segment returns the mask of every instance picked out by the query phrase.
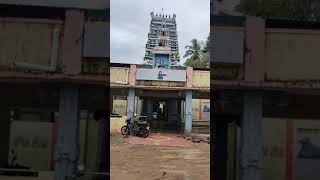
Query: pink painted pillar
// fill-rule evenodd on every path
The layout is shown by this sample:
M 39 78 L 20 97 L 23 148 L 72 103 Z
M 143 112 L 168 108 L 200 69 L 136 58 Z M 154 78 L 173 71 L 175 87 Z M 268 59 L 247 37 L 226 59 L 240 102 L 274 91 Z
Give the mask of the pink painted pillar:
M 187 69 L 187 73 L 186 71 L 187 75 L 187 88 L 192 88 L 193 76 L 193 68 L 188 66 Z
M 81 73 L 82 61 L 82 48 L 84 20 L 84 11 L 82 10 L 75 10 L 71 9 L 73 10 L 66 10 L 66 16 L 64 24 L 64 31 L 62 48 L 62 64 L 63 70 L 62 68 L 63 73 L 68 74 L 77 74 Z
M 129 85 L 134 86 L 136 82 L 136 73 L 137 69 L 136 65 L 130 65 L 129 78 Z
M 246 48 L 249 50 L 246 54 L 245 65 L 244 80 L 249 81 L 259 82 L 264 80 L 265 68 L 264 70 L 265 56 L 265 20 L 260 18 L 254 17 L 247 17 L 246 23 L 245 34 Z

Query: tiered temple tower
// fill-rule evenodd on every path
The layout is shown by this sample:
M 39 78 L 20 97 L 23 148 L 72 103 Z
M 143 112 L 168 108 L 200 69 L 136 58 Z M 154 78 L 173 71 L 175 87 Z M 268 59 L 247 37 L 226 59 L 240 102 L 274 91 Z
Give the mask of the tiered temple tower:
M 148 40 L 146 46 L 146 51 L 144 59 L 144 64 L 148 64 L 153 65 L 154 68 L 165 68 L 169 69 L 173 66 L 177 65 L 180 60 L 179 54 L 178 43 L 176 24 L 176 14 L 171 15 L 173 16 L 161 14 L 155 14 L 152 12 L 150 13 L 151 17 L 150 30 L 148 34 Z

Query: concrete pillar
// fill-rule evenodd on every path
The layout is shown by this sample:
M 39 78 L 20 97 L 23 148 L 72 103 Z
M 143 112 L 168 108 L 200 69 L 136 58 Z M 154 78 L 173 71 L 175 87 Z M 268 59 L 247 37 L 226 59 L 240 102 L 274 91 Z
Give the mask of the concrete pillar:
M 185 134 L 190 134 L 192 131 L 192 92 L 191 90 L 187 90 L 186 92 L 185 103 Z
M 181 104 L 181 100 L 179 99 L 177 103 L 178 103 L 177 106 L 178 106 L 177 111 L 178 121 L 179 131 L 180 129 L 181 125 L 180 127 L 181 123 L 181 110 L 182 112 Z
M 175 128 L 178 126 L 178 100 L 176 99 L 169 99 L 168 104 L 168 120 L 170 127 Z
M 266 40 L 265 35 L 266 35 L 265 30 L 265 20 L 261 18 L 257 17 L 252 17 L 250 16 L 246 18 L 245 29 L 245 35 L 246 49 L 247 47 L 248 51 L 246 54 L 245 68 L 244 75 L 244 80 L 249 81 L 257 81 L 255 82 L 263 81 L 265 77 L 265 48 L 266 50 L 265 43 L 266 45 L 265 40 Z
M 135 90 L 131 88 L 130 88 L 128 92 L 128 96 L 127 101 L 128 102 L 127 115 L 128 118 L 133 118 L 135 106 L 135 97 L 134 99 L 135 95 Z
M 215 170 L 213 176 L 215 180 L 226 180 L 227 178 L 227 143 L 228 145 L 227 137 L 228 123 L 226 119 L 220 118 L 222 119 L 217 119 L 215 122 L 215 126 L 214 135 L 215 133 L 214 142 L 215 150 L 213 156 L 215 161 L 214 164 Z
M 134 86 L 136 83 L 136 73 L 137 69 L 136 65 L 130 65 L 129 78 L 129 85 Z
M 153 118 L 153 104 L 152 99 L 148 98 L 146 100 L 146 104 L 147 108 L 146 106 L 147 111 L 146 116 L 147 114 L 148 120 L 154 119 Z
M 186 74 L 187 72 L 187 88 L 192 88 L 193 78 L 193 68 L 188 66 L 187 69 Z
M 263 99 L 262 94 L 252 92 L 244 93 L 243 98 L 243 108 L 241 120 L 241 141 L 240 164 L 240 172 L 241 180 L 261 180 L 261 172 L 262 150 L 262 139 L 261 135 L 262 117 L 262 110 L 263 112 L 262 103 Z
M 0 102 L 0 140 L 1 144 L 0 153 L 0 167 L 4 167 L 7 163 L 8 162 L 9 144 L 10 125 L 10 113 L 8 107 L 8 105 L 4 104 L 5 100 Z M 3 99 L 2 97 L 1 99 Z
M 76 168 L 76 162 L 78 141 L 79 121 L 79 92 L 78 88 L 74 87 L 63 87 L 60 89 L 59 110 L 59 117 L 57 121 L 58 126 L 57 131 L 57 142 L 55 152 L 55 180 L 59 180 L 72 179 L 71 177 L 73 176 Z
M 107 150 L 109 143 L 109 138 L 107 138 L 108 129 L 107 131 L 108 125 L 108 117 L 106 113 L 102 113 L 105 114 L 99 118 L 98 121 L 98 138 L 97 136 L 98 141 L 97 145 L 96 164 L 97 170 L 100 172 L 109 172 L 107 166 L 109 162 L 109 154 L 107 151 Z
M 84 10 L 70 9 L 71 10 L 66 10 L 66 15 L 64 25 L 64 33 L 62 45 L 62 53 L 61 57 L 62 61 L 63 72 L 67 74 L 79 74 L 81 71 L 82 65 L 83 33 L 83 28 L 85 19 Z
M 108 173 L 109 175 L 110 171 L 109 165 L 110 163 L 110 155 L 109 151 L 110 139 L 110 134 L 108 133 L 110 128 L 110 123 L 108 123 L 109 121 L 109 115 L 106 115 L 103 120 L 103 132 L 101 134 L 103 138 L 102 137 L 103 142 L 103 146 L 102 150 L 103 154 L 102 159 L 103 159 L 102 168 L 102 172 Z M 104 176 L 104 180 L 106 180 L 111 179 L 108 176 Z

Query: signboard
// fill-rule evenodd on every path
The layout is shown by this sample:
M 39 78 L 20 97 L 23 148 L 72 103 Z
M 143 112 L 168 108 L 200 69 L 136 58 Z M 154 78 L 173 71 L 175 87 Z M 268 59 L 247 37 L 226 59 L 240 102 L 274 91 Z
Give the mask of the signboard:
M 192 99 L 192 118 L 193 120 L 210 121 L 210 100 L 208 99 Z
M 126 103 L 127 105 L 127 100 L 113 100 L 113 113 L 115 113 L 122 116 L 126 116 L 127 110 Z
M 138 80 L 145 80 L 164 81 L 169 81 L 182 82 L 186 82 L 186 70 L 176 70 L 158 69 L 137 69 L 136 78 Z
M 12 165 L 19 164 L 19 165 L 39 170 L 49 170 L 51 164 L 50 160 L 52 151 L 52 123 L 42 122 L 34 122 L 14 121 L 11 125 L 10 140 L 10 144 L 9 161 Z
M 210 100 L 203 99 L 202 102 L 202 113 L 201 111 L 202 115 L 202 120 L 205 120 L 210 121 Z

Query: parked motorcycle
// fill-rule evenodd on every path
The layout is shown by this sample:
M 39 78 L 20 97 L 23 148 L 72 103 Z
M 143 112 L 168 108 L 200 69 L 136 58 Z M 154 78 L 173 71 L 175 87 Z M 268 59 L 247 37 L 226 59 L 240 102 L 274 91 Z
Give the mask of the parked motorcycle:
M 147 119 L 145 116 L 140 116 L 137 120 L 133 120 L 133 122 L 129 117 L 126 121 L 126 125 L 124 125 L 121 129 L 122 136 L 123 135 L 127 135 L 132 134 L 137 136 L 141 136 L 145 138 L 149 136 L 150 132 L 149 122 L 148 124 Z

